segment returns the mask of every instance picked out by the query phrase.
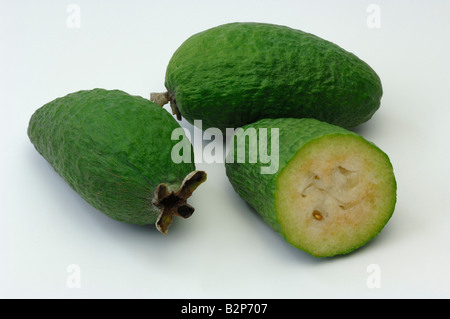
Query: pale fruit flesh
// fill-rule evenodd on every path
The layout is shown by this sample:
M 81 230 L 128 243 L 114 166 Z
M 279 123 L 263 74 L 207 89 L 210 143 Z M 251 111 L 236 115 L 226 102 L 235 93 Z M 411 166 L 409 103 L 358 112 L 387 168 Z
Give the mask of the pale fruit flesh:
M 278 178 L 275 207 L 284 238 L 293 245 L 317 257 L 324 257 L 347 253 L 363 245 L 377 235 L 391 217 L 396 199 L 396 185 L 391 163 L 386 155 L 374 145 L 360 137 L 352 135 L 333 134 L 312 140 L 303 147 L 286 166 Z

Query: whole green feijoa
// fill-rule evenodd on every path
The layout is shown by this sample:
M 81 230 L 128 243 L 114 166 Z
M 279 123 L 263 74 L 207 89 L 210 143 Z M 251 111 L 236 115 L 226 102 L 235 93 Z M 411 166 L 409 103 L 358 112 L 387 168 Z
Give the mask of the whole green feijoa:
M 177 115 L 178 119 L 184 118 L 192 124 L 195 120 L 202 120 L 202 128 L 217 127 L 224 131 L 226 127 L 235 128 L 265 118 L 291 117 L 296 118 L 313 118 L 347 128 L 353 128 L 370 119 L 379 107 L 382 94 L 381 80 L 370 66 L 353 54 L 330 42 L 311 34 L 284 26 L 261 23 L 248 23 L 243 22 L 221 25 L 196 34 L 187 39 L 174 53 L 167 67 L 165 83 L 168 92 L 151 94 L 151 100 L 161 106 L 170 101 L 173 113 Z
M 154 224 L 163 234 L 167 233 L 173 214 L 187 219 L 195 210 L 185 202 L 192 193 L 207 177 L 204 171 L 196 171 L 193 156 L 189 163 L 175 163 L 171 157 L 172 148 L 177 142 L 171 139 L 172 131 L 181 127 L 168 112 L 146 99 L 117 90 L 93 89 L 72 93 L 48 103 L 35 111 L 29 122 L 28 135 L 37 150 L 75 191 L 91 205 L 115 220 L 141 225 Z
M 396 181 L 391 163 L 387 155 L 379 148 L 355 133 L 340 127 L 313 119 L 264 119 L 240 128 L 230 141 L 234 143 L 226 162 L 226 174 L 235 191 L 257 211 L 270 226 L 292 245 L 316 257 L 329 257 L 350 252 L 366 244 L 382 230 L 393 214 L 396 201 Z

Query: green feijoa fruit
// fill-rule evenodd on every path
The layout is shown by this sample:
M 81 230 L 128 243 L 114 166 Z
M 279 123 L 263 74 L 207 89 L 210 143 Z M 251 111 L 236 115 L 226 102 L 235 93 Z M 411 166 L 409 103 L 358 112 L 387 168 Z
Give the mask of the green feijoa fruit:
M 35 111 L 29 122 L 28 135 L 37 150 L 78 194 L 90 204 L 113 219 L 123 222 L 141 225 L 155 224 L 159 231 L 166 234 L 174 215 L 187 218 L 195 211 L 186 201 L 192 193 L 207 177 L 204 171 L 196 171 L 193 157 L 190 163 L 174 163 L 171 158 L 171 151 L 176 142 L 171 140 L 172 131 L 180 127 L 176 120 L 165 110 L 144 98 L 130 95 L 118 90 L 93 89 L 75 92 L 48 103 Z
M 364 245 L 377 235 L 384 227 L 393 214 L 396 201 L 396 181 L 391 163 L 387 155 L 375 145 L 357 134 L 340 127 L 313 119 L 303 119 L 264 119 L 237 130 L 232 140 L 234 147 L 230 147 L 230 152 L 226 162 L 226 173 L 235 191 L 257 211 L 270 226 L 292 245 L 316 257 L 329 257 L 350 252 Z M 276 169 L 269 174 L 264 169 L 273 164 L 268 159 L 276 163 Z
M 151 100 L 161 106 L 170 101 L 173 112 L 180 120 L 182 116 L 191 123 L 195 120 L 202 120 L 202 128 L 215 127 L 222 129 L 239 127 L 256 121 L 263 118 L 313 118 L 347 128 L 353 128 L 370 119 L 379 107 L 382 94 L 382 86 L 379 77 L 370 66 L 353 54 L 346 51 L 337 45 L 311 34 L 284 26 L 260 23 L 231 23 L 212 28 L 194 35 L 187 39 L 174 53 L 167 67 L 165 83 L 168 92 L 151 94 Z

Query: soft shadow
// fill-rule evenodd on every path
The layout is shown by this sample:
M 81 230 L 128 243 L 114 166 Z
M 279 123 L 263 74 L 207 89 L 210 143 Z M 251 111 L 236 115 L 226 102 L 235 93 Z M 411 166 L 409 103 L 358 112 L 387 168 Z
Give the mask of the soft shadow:
M 241 200 L 245 203 L 244 205 L 253 216 L 255 218 L 255 222 L 263 223 L 268 230 L 266 234 L 270 234 L 271 238 L 266 240 L 271 242 L 267 249 L 275 249 L 281 254 L 280 258 L 286 259 L 286 254 L 290 257 L 292 261 L 304 264 L 317 265 L 326 264 L 340 261 L 355 257 L 360 254 L 372 249 L 382 249 L 382 245 L 387 245 L 392 239 L 391 237 L 396 233 L 393 228 L 396 226 L 389 222 L 379 234 L 364 245 L 348 253 L 327 257 L 316 257 L 295 247 L 286 241 L 284 239 L 281 235 L 276 232 L 266 223 L 264 221 L 262 217 L 255 209 L 242 199 Z
M 332 258 L 321 258 L 315 257 L 293 246 L 289 243 L 268 224 L 264 220 L 262 217 L 255 209 L 242 199 L 241 199 L 249 212 L 253 215 L 255 224 L 257 222 L 262 224 L 266 228 L 263 234 L 265 238 L 260 240 L 264 240 L 267 244 L 266 246 L 268 251 L 274 251 L 278 254 L 280 254 L 280 259 L 290 258 L 293 262 L 298 263 L 314 265 L 330 262 Z
M 106 232 L 110 232 L 113 236 L 123 232 L 129 235 L 131 233 L 153 237 L 165 237 L 156 228 L 154 225 L 148 225 L 142 226 L 121 222 L 113 219 L 91 205 L 87 202 L 74 190 L 70 186 L 54 169 L 35 149 L 31 144 L 24 151 L 29 166 L 29 170 L 33 172 L 33 176 L 27 177 L 37 179 L 32 185 L 41 185 L 42 188 L 48 188 L 52 193 L 53 200 L 71 206 L 71 209 L 65 209 L 64 212 L 55 211 L 55 214 L 59 214 L 64 213 L 68 223 L 72 223 L 76 227 L 82 227 L 82 222 L 87 222 L 93 230 L 101 230 Z M 178 228 L 176 220 L 171 226 L 169 231 Z
M 372 119 L 366 122 L 361 124 L 355 128 L 354 128 L 349 131 L 352 131 L 362 136 L 367 136 L 372 135 L 372 133 L 376 131 L 376 127 L 377 125 L 376 120 L 372 118 Z

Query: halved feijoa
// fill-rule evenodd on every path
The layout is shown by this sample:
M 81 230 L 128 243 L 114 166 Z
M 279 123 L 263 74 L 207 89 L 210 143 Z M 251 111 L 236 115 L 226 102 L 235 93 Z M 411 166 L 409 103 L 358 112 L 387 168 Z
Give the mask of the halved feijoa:
M 379 148 L 355 133 L 339 127 L 312 119 L 265 119 L 246 126 L 235 134 L 234 156 L 227 159 L 226 168 L 227 175 L 236 192 L 262 215 L 265 221 L 283 236 L 285 240 L 294 246 L 316 257 L 325 257 L 348 253 L 367 243 L 381 231 L 393 214 L 396 201 L 396 181 L 391 163 L 387 155 Z M 259 156 L 256 164 L 242 161 L 243 156 L 248 159 L 251 145 L 247 142 L 244 154 L 239 154 L 239 148 L 236 142 L 249 129 L 255 129 L 258 135 L 258 145 L 272 145 L 269 153 L 275 161 L 274 152 L 278 152 L 279 169 L 273 174 L 262 174 L 261 168 L 269 164 L 262 162 Z M 271 140 L 275 137 L 279 139 L 277 144 Z M 273 129 L 278 129 L 276 136 Z M 266 133 L 260 134 L 265 129 Z

